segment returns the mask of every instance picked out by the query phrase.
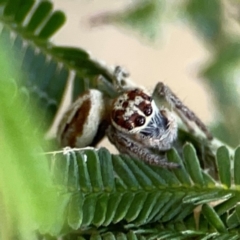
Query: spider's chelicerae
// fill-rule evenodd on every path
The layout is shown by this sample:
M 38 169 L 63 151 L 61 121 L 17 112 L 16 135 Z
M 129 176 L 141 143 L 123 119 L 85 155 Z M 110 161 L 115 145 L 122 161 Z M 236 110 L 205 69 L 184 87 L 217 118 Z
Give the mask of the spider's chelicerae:
M 132 157 L 140 159 L 150 164 L 158 165 L 162 167 L 171 168 L 179 167 L 177 163 L 168 162 L 165 156 L 164 152 L 172 147 L 173 142 L 177 137 L 177 122 L 175 114 L 164 106 L 158 108 L 154 100 L 145 90 L 127 85 L 126 79 L 128 76 L 120 67 L 116 67 L 114 85 L 119 95 L 114 99 L 106 98 L 99 90 L 89 90 L 82 94 L 70 107 L 64 115 L 58 127 L 58 138 L 62 146 L 79 147 L 94 146 L 106 135 L 112 144 L 114 144 L 119 151 Z M 165 85 L 160 81 L 155 88 L 154 93 L 163 98 L 169 103 L 171 108 L 177 113 L 189 129 L 193 130 L 188 122 L 192 121 L 199 127 L 210 141 L 212 136 L 203 123 L 189 108 L 185 106 L 175 94 Z

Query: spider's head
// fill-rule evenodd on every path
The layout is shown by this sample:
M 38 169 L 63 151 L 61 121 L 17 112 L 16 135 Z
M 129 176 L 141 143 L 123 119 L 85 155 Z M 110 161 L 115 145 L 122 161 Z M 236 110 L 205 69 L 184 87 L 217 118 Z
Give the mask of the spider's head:
M 113 126 L 118 130 L 122 132 L 133 134 L 139 133 L 146 137 L 155 138 L 160 138 L 166 136 L 170 138 L 169 140 L 172 141 L 176 138 L 177 132 L 177 126 L 175 118 L 171 112 L 164 108 L 159 110 L 154 101 L 147 93 L 140 89 L 136 89 L 127 91 L 114 100 L 112 108 L 111 119 Z

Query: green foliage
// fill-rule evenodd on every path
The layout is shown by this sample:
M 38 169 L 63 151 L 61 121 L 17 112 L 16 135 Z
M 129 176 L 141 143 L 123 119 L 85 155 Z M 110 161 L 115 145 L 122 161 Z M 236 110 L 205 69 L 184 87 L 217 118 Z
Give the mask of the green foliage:
M 161 17 L 164 2 L 162 1 L 155 0 L 151 1 L 139 1 L 129 9 L 117 15 L 113 15 L 113 17 L 108 19 L 111 23 L 115 22 L 118 23 L 123 24 L 134 29 L 134 30 L 138 30 L 141 33 L 147 37 L 151 39 L 155 39 L 159 31 L 160 25 L 159 25 Z
M 90 87 L 96 87 L 97 84 L 94 78 L 99 73 L 107 79 L 110 79 L 110 74 L 108 69 L 103 67 L 99 63 L 92 60 L 87 52 L 83 50 L 70 47 L 56 47 L 49 42 L 49 39 L 64 22 L 65 18 L 64 14 L 60 11 L 53 11 L 53 4 L 49 1 L 41 1 L 39 2 L 31 0 L 8 1 L 2 3 L 4 9 L 0 19 L 3 24 L 3 28 L 1 32 L 1 38 L 13 45 L 13 50 L 15 50 L 15 54 L 14 58 L 18 59 L 19 68 L 24 72 L 24 78 L 28 80 L 22 81 L 28 90 L 30 101 L 35 101 L 39 105 L 43 112 L 41 122 L 43 128 L 47 129 L 53 120 L 56 114 L 65 90 L 71 72 L 74 71 L 74 78 L 75 82 L 73 95 L 74 99 L 76 96 Z M 30 8 L 35 8 L 34 14 L 30 15 Z M 28 24 L 23 24 L 29 16 Z M 15 8 L 18 2 L 18 9 Z M 19 15 L 21 12 L 21 22 Z
M 229 164 L 225 164 L 223 160 L 230 164 L 230 159 L 227 148 L 221 146 L 217 152 L 217 161 L 219 169 L 219 182 L 214 181 L 200 166 L 193 145 L 187 144 L 184 148 L 183 161 L 173 148 L 168 155 L 169 160 L 183 164 L 181 169 L 171 171 L 147 165 L 140 161 L 121 155 L 111 155 L 106 149 L 66 150 L 63 164 L 63 157 L 61 152 L 53 154 L 51 169 L 56 186 L 61 186 L 62 193 L 69 192 L 71 196 L 67 205 L 68 210 L 65 216 L 66 228 L 68 232 L 70 227 L 77 230 L 73 235 L 91 236 L 94 240 L 96 236 L 104 238 L 111 228 L 112 240 L 117 232 L 124 234 L 136 234 L 137 239 L 141 236 L 147 239 L 155 239 L 160 236 L 164 239 L 174 236 L 184 240 L 187 236 L 204 238 L 211 232 L 216 237 L 223 237 L 238 236 L 240 222 L 237 216 L 239 210 L 238 203 L 240 199 L 239 186 L 233 181 L 229 183 L 229 179 L 236 179 Z M 199 227 L 194 220 L 193 209 L 203 204 Z M 213 207 L 207 204 L 215 201 L 219 201 Z M 223 166 L 229 175 L 224 176 Z M 235 157 L 234 165 L 239 160 Z M 238 148 L 234 156 L 238 155 Z
M 42 154 L 41 146 L 46 145 L 41 139 L 41 134 L 33 123 L 37 123 L 39 114 L 34 108 L 29 106 L 26 101 L 27 97 L 27 92 L 25 88 L 21 87 L 20 82 L 12 78 L 14 76 L 19 76 L 20 72 L 14 72 L 15 67 L 9 55 L 11 50 L 3 46 L 1 41 L 1 48 L 0 63 L 1 67 L 0 86 L 1 84 L 0 93 L 1 96 L 0 101 L 0 134 L 1 138 L 0 151 L 0 161 L 1 165 L 0 172 L 0 193 L 1 197 L 0 202 L 1 221 L 0 226 L 0 239 L 15 239 L 18 234 L 18 239 L 33 239 L 37 236 L 35 232 L 36 226 L 47 225 L 48 232 L 52 234 L 56 233 L 56 225 L 54 225 L 56 213 L 56 205 L 62 202 L 63 198 L 59 197 L 50 177 L 50 173 L 47 158 Z
M 1 101 L 0 132 L 1 137 L 0 154 L 1 163 L 0 176 L 0 210 L 2 218 L 0 225 L 0 239 L 55 239 L 61 236 L 65 239 L 239 239 L 240 211 L 239 205 L 240 197 L 240 179 L 239 175 L 240 161 L 240 147 L 235 151 L 216 140 L 211 143 L 199 137 L 180 129 L 176 147 L 167 153 L 168 160 L 182 165 L 181 169 L 168 170 L 149 165 L 123 155 L 113 155 L 103 148 L 98 150 L 89 148 L 80 150 L 66 149 L 64 151 L 44 153 L 43 149 L 53 149 L 42 137 L 51 124 L 61 103 L 68 80 L 72 77 L 74 81 L 71 94 L 73 99 L 89 88 L 98 88 L 108 95 L 112 96 L 112 71 L 95 60 L 83 49 L 68 47 L 54 46 L 49 39 L 61 26 L 66 19 L 62 11 L 53 11 L 53 4 L 49 1 L 19 0 L 0 0 L 0 20 L 3 28 L 0 33 L 1 47 L 0 64 L 1 68 L 0 85 Z M 221 78 L 222 87 L 219 87 L 216 99 L 226 96 L 229 101 L 221 101 L 220 109 L 235 101 L 234 110 L 238 108 L 235 95 L 227 95 L 225 89 L 227 81 L 223 77 L 230 76 L 226 72 L 235 70 L 235 65 L 238 61 L 238 44 L 227 39 L 221 20 L 222 4 L 217 1 L 196 1 L 186 1 L 186 9 L 192 22 L 211 46 L 217 42 L 214 52 L 215 59 L 210 67 L 205 70 L 205 76 L 211 79 L 211 84 Z M 135 6 L 117 19 L 136 28 L 153 34 L 152 29 L 156 28 L 156 19 L 162 10 L 162 1 L 139 1 Z M 96 82 L 97 75 L 102 75 L 105 80 Z M 211 15 L 213 7 L 217 13 Z M 223 120 L 224 125 L 230 115 Z M 240 111 L 230 113 L 237 115 Z M 227 131 L 228 125 L 222 128 Z M 198 217 L 195 211 L 198 206 Z M 225 36 L 220 42 L 220 36 Z
M 202 74 L 207 83 L 211 88 L 215 98 L 215 105 L 218 109 L 217 118 L 218 119 L 213 127 L 213 131 L 217 137 L 233 146 L 237 146 L 239 143 L 239 139 L 238 132 L 234 129 L 238 129 L 239 109 L 238 99 L 239 99 L 237 78 L 240 60 L 239 47 L 239 35 L 237 31 L 229 25 L 229 19 L 234 18 L 229 10 L 231 7 L 238 8 L 239 6 L 239 2 L 231 2 L 231 6 L 229 8 L 225 6 L 223 1 L 212 0 L 214 1 L 200 0 L 193 1 L 189 0 L 187 4 L 186 10 L 193 27 L 196 29 L 198 34 L 202 36 L 205 41 L 210 47 L 212 51 L 212 62 L 202 70 Z M 238 21 L 237 16 L 235 21 L 239 24 L 239 19 Z
M 204 1 L 199 0 L 193 1 L 190 0 L 186 5 L 186 10 L 189 14 L 190 19 L 191 17 L 191 22 L 193 23 L 193 27 L 196 27 L 206 40 L 214 44 L 216 43 L 216 41 L 220 40 L 218 35 L 222 30 L 222 25 L 221 21 L 222 17 L 222 5 L 219 1 L 215 0 L 211 1 L 202 0 Z
M 173 19 L 178 13 L 181 6 L 180 2 L 173 3 L 166 0 L 134 0 L 128 5 L 123 9 L 118 11 L 112 12 L 111 11 L 98 14 L 90 19 L 90 23 L 96 26 L 104 24 L 113 24 L 118 26 L 122 26 L 130 29 L 135 33 L 140 33 L 140 38 L 142 41 L 142 36 L 146 39 L 151 41 L 155 41 L 159 36 L 161 32 L 162 25 L 165 19 Z

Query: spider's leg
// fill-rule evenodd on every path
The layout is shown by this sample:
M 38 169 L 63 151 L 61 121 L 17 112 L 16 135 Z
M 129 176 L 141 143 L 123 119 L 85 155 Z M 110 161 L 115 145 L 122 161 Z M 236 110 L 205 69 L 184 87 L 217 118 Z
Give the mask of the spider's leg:
M 119 66 L 116 66 L 114 70 L 114 75 L 118 82 L 121 82 L 121 80 L 125 80 L 128 76 L 129 78 L 129 74 L 126 70 Z
M 131 81 L 129 77 L 130 75 L 125 69 L 119 66 L 116 66 L 113 73 L 114 79 L 113 78 L 113 83 L 115 90 L 116 90 L 120 93 L 122 93 L 130 89 L 136 88 L 137 87 L 135 83 Z
M 190 110 L 187 106 L 185 106 L 181 100 L 172 92 L 170 88 L 165 85 L 161 82 L 159 82 L 156 86 L 155 90 L 153 91 L 155 92 L 161 97 L 162 97 L 173 107 L 176 112 L 180 117 L 189 129 L 191 131 L 193 131 L 193 129 L 188 122 L 189 121 L 191 121 L 195 123 L 203 132 L 209 140 L 212 140 L 213 138 L 212 134 L 209 131 L 206 126 L 194 112 Z
M 114 144 L 119 151 L 121 153 L 126 154 L 132 157 L 137 158 L 138 158 L 151 165 L 156 165 L 165 168 L 173 169 L 174 168 L 179 168 L 180 166 L 179 164 L 171 162 L 168 162 L 164 156 L 160 156 L 151 152 L 150 150 L 138 142 L 137 142 L 130 138 L 130 136 L 119 132 L 114 129 L 114 128 L 110 126 L 107 130 L 107 135 L 111 143 Z

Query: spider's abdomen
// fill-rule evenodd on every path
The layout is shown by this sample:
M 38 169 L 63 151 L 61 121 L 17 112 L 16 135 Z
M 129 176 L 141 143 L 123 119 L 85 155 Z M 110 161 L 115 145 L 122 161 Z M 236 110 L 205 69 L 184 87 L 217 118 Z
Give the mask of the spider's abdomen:
M 170 135 L 171 141 L 175 139 L 177 135 L 177 126 L 176 121 L 172 114 L 167 110 L 163 108 L 159 110 L 154 101 L 147 93 L 140 89 L 136 89 L 127 91 L 114 100 L 112 108 L 111 119 L 113 126 L 118 130 L 123 132 L 132 134 L 139 133 L 147 137 L 154 138 L 161 138 L 166 134 Z
M 58 139 L 62 146 L 79 147 L 83 147 L 96 144 L 96 138 L 97 134 L 102 123 L 106 113 L 105 110 L 105 101 L 103 95 L 100 91 L 96 90 L 89 90 L 79 97 L 70 107 L 64 115 L 59 125 L 58 130 Z M 101 137 L 104 135 L 104 130 L 103 133 Z

